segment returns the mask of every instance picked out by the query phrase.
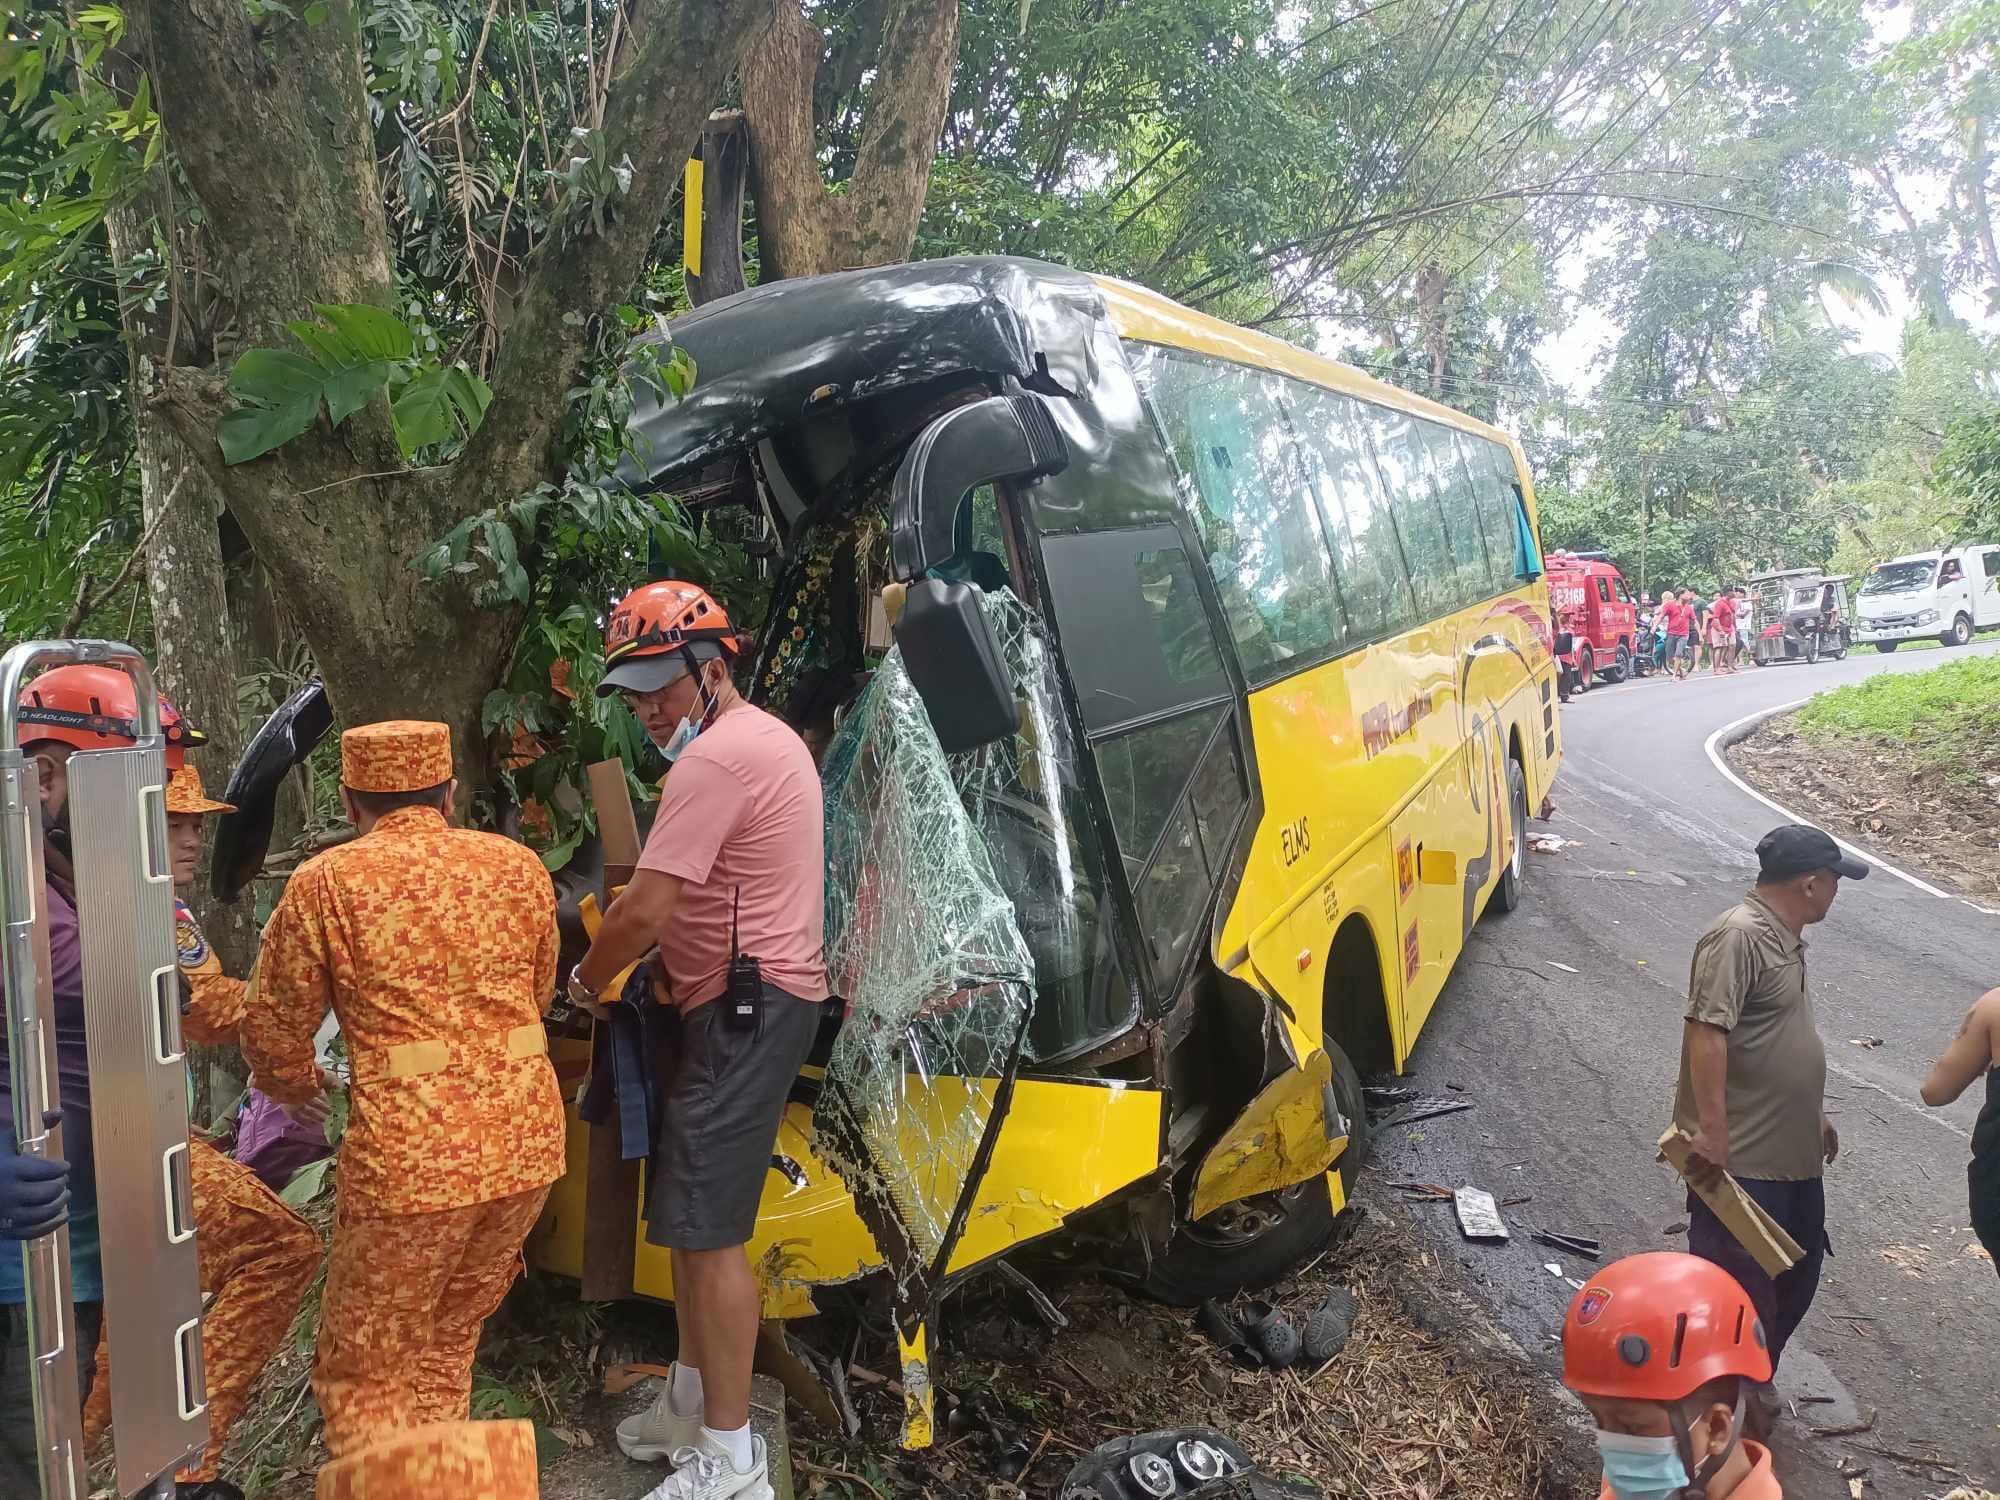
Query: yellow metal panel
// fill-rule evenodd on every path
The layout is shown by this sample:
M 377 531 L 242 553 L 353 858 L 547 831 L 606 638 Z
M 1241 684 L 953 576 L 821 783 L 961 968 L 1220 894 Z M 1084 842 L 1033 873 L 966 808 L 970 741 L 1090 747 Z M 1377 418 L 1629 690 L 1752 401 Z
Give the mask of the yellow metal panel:
M 702 273 L 702 242 L 704 163 L 699 158 L 691 158 L 687 163 L 684 180 L 683 223 L 683 263 L 686 273 L 699 277 Z
M 1151 1174 L 1159 1165 L 1163 1096 L 1155 1090 L 1112 1084 L 1025 1079 L 1017 1082 L 1014 1099 L 950 1268 L 961 1270 L 1060 1227 L 1068 1216 Z M 775 1168 L 766 1177 L 756 1230 L 749 1247 L 767 1317 L 798 1317 L 814 1312 L 811 1287 L 850 1280 L 881 1267 L 881 1258 L 844 1185 L 811 1151 L 811 1111 L 793 1102 L 781 1123 L 775 1152 L 798 1170 L 802 1182 Z M 535 1265 L 575 1277 L 581 1274 L 588 1129 L 570 1108 L 569 1172 L 551 1193 L 550 1207 L 529 1250 Z M 640 1295 L 671 1301 L 673 1293 L 669 1253 L 645 1241 L 642 1197 L 633 1282 Z M 991 1096 L 994 1080 L 945 1080 L 932 1098 L 945 1113 L 963 1104 L 963 1089 L 977 1088 Z M 909 1120 L 907 1151 L 922 1154 L 931 1135 L 921 1119 Z M 552 1053 L 558 1059 L 588 1057 L 588 1043 L 559 1042 Z
M 898 1330 L 898 1338 L 905 1408 L 901 1446 L 907 1450 L 925 1449 L 932 1445 L 934 1433 L 933 1391 L 929 1374 L 926 1325 L 920 1324 L 907 1339 Z
M 1328 1139 L 1324 1100 L 1331 1078 L 1331 1062 L 1325 1051 L 1313 1050 L 1300 1067 L 1288 1071 L 1267 1085 L 1231 1124 L 1204 1159 L 1197 1173 L 1190 1217 L 1198 1220 L 1226 1205 L 1257 1194 L 1277 1191 L 1325 1171 L 1346 1147 L 1346 1136 Z

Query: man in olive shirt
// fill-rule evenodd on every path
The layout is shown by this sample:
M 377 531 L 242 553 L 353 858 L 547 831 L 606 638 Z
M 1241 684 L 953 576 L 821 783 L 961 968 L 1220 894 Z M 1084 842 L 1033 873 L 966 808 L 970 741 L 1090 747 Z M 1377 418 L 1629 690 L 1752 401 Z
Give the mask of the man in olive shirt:
M 1825 1055 L 1806 986 L 1804 927 L 1825 919 L 1842 878 L 1863 879 L 1869 866 L 1846 857 L 1831 836 L 1807 824 L 1773 828 L 1757 845 L 1760 871 L 1757 888 L 1714 922 L 1697 942 L 1692 965 L 1674 1122 L 1694 1138 L 1689 1157 L 1689 1179 L 1699 1182 L 1727 1169 L 1806 1252 L 1797 1265 L 1773 1279 L 1697 1196 L 1689 1192 L 1689 1251 L 1727 1269 L 1748 1292 L 1767 1330 L 1774 1370 L 1789 1337 L 1803 1319 L 1814 1297 L 1827 1247 L 1822 1171 L 1838 1154 L 1838 1136 L 1823 1112 Z

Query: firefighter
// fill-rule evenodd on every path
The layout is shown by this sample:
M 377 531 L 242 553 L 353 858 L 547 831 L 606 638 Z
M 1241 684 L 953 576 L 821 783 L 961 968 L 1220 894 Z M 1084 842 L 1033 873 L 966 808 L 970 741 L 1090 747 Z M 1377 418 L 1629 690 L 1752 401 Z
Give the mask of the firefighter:
M 1627 1257 L 1597 1271 L 1570 1304 L 1563 1328 L 1563 1378 L 1593 1417 L 1604 1473 L 1601 1500 L 1783 1500 L 1769 1451 L 1742 1436 L 1749 1388 L 1770 1379 L 1773 1366 L 1762 1321 L 1743 1287 L 1722 1267 L 1684 1252 L 1650 1252 Z
M 307 1106 L 323 1094 L 313 1037 L 330 1007 L 349 1046 L 352 1072 L 348 1127 L 339 1147 L 336 1212 L 313 1382 L 334 1463 L 321 1473 L 321 1495 L 360 1485 L 379 1500 L 471 1451 L 491 1470 L 508 1437 L 493 1424 L 423 1435 L 414 1430 L 465 1422 L 479 1332 L 521 1269 L 521 1247 L 564 1163 L 564 1119 L 541 1018 L 554 990 L 558 944 L 553 883 L 536 854 L 509 839 L 450 827 L 455 789 L 449 732 L 441 723 L 393 721 L 352 728 L 342 736 L 342 804 L 360 837 L 311 860 L 294 874 L 266 928 L 242 1024 L 242 1048 L 263 1089 L 285 1107 Z M 409 1492 L 473 1496 L 483 1478 Z
M 181 1500 L 241 1500 L 241 1491 L 219 1478 L 219 1462 L 227 1437 L 247 1406 L 254 1383 L 287 1334 L 320 1263 L 321 1246 L 315 1231 L 246 1167 L 194 1135 L 189 1158 L 201 1290 L 206 1301 L 202 1332 L 210 1440 L 199 1461 L 177 1475 Z M 176 944 L 183 989 L 183 1039 L 209 1045 L 236 1045 L 247 984 L 226 975 L 190 909 L 176 902 Z M 190 763 L 172 774 L 166 791 L 170 859 L 175 885 L 185 887 L 195 880 L 204 816 L 234 808 L 207 798 L 198 770 Z M 93 1441 L 111 1419 L 109 1369 L 111 1335 L 108 1329 L 98 1345 L 96 1378 L 84 1414 L 86 1439 Z
M 132 677 L 114 667 L 73 663 L 44 673 L 24 689 L 18 702 L 19 746 L 39 767 L 45 870 L 42 900 L 48 930 L 58 1096 L 70 1173 L 70 1269 L 76 1333 L 81 1348 L 94 1348 L 101 1325 L 102 1292 L 90 1085 L 84 1018 L 81 955 L 69 827 L 68 758 L 77 751 L 128 747 L 137 737 L 137 706 Z M 25 1291 L 20 1254 L 0 1254 L 0 1454 L 0 1494 L 33 1493 L 36 1485 L 36 1432 L 28 1390 L 30 1378 L 24 1315 Z M 159 713 L 167 769 L 179 770 L 189 748 L 202 740 L 163 697 Z M 0 1119 L 12 1119 L 11 1084 L 6 1052 L 9 1039 L 0 1034 Z M 78 1359 L 79 1401 L 88 1398 L 95 1367 L 90 1359 Z

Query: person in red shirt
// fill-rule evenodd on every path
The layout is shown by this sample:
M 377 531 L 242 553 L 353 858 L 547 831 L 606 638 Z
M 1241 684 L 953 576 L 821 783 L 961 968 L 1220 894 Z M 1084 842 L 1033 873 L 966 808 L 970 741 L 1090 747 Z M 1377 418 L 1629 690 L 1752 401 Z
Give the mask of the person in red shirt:
M 1693 621 L 1692 595 L 1684 591 L 1680 596 L 1668 595 L 1661 609 L 1666 621 L 1667 655 L 1669 669 L 1675 678 L 1684 678 L 1691 660 L 1689 637 Z
M 1712 669 L 1718 675 L 1734 674 L 1736 668 L 1737 640 L 1736 636 L 1737 602 L 1732 591 L 1724 590 L 1717 595 L 1710 609 L 1710 638 Z
M 1571 1301 L 1563 1328 L 1563 1379 L 1592 1415 L 1604 1469 L 1600 1500 L 1651 1500 L 1655 1497 L 1701 1495 L 1710 1500 L 1783 1500 L 1768 1449 L 1742 1436 L 1750 1386 L 1770 1380 L 1773 1367 L 1763 1326 L 1747 1293 L 1725 1269 L 1683 1252 L 1650 1252 L 1627 1257 L 1597 1271 Z

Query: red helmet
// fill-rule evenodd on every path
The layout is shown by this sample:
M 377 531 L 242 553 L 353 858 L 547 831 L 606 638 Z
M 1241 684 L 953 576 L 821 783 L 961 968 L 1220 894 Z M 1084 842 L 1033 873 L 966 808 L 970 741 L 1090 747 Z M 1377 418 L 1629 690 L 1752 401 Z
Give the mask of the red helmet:
M 24 689 L 18 702 L 19 738 L 22 744 L 53 739 L 88 751 L 130 745 L 138 738 L 137 707 L 133 678 L 120 668 L 74 663 L 48 671 Z M 185 765 L 185 751 L 205 743 L 206 737 L 189 724 L 163 695 L 158 701 L 168 772 L 178 771 Z
M 597 691 L 600 697 L 619 690 L 655 691 L 695 665 L 696 658 L 688 648 L 702 642 L 712 643 L 729 656 L 738 655 L 746 639 L 734 629 L 720 603 L 701 587 L 687 582 L 667 580 L 645 585 L 626 596 L 613 610 L 606 628 L 606 671 Z
M 1707 1260 L 1682 1252 L 1653 1252 L 1626 1257 L 1598 1271 L 1570 1303 L 1563 1330 L 1563 1382 L 1579 1394 L 1640 1401 L 1678 1402 L 1717 1378 L 1733 1375 L 1757 1382 L 1769 1381 L 1773 1368 L 1763 1328 L 1749 1296 L 1727 1271 Z

